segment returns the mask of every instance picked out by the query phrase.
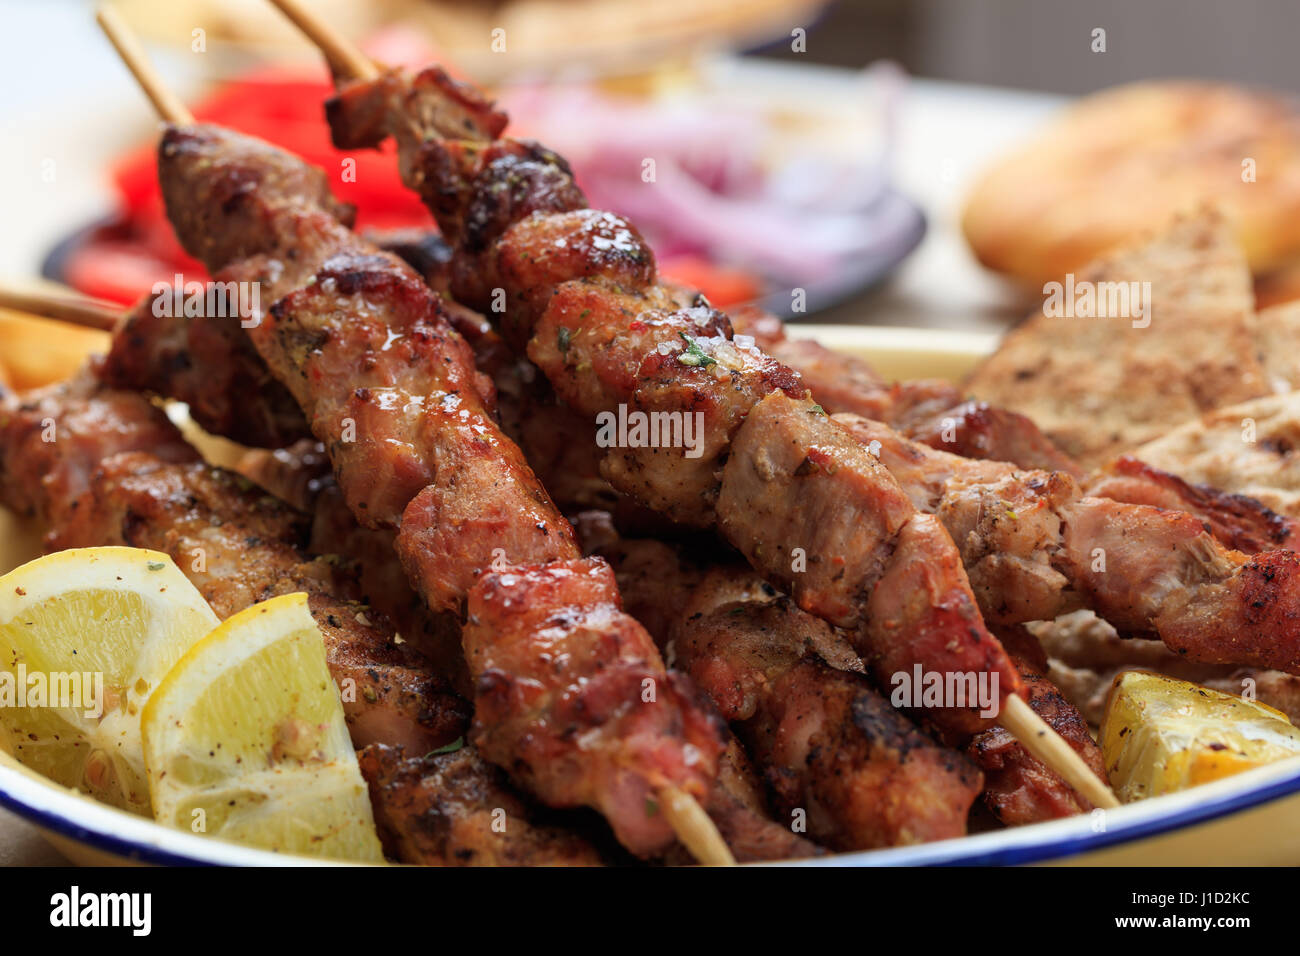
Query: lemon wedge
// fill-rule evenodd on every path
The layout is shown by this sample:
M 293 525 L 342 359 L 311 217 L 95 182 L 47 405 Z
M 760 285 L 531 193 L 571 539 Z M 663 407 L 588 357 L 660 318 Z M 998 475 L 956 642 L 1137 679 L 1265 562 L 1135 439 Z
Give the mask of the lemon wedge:
M 1111 690 L 1099 737 L 1109 778 L 1118 796 L 1125 802 L 1182 790 L 1286 758 L 1300 756 L 1300 732 L 1284 714 L 1262 703 L 1149 672 L 1127 671 L 1118 676 Z
M 322 636 L 309 612 L 305 594 L 290 594 L 263 602 L 234 615 L 189 650 L 157 688 L 145 708 L 141 727 L 155 818 L 168 825 L 274 851 L 364 862 L 382 862 L 367 790 L 347 730 L 339 694 L 327 668 Z
M 85 791 L 105 803 L 146 815 L 150 812 L 149 791 L 140 733 L 140 717 L 147 699 L 176 661 L 220 622 L 208 605 L 167 554 L 143 549 L 108 547 L 61 551 L 32 561 L 0 577 L 0 745 L 19 761 L 62 785 Z

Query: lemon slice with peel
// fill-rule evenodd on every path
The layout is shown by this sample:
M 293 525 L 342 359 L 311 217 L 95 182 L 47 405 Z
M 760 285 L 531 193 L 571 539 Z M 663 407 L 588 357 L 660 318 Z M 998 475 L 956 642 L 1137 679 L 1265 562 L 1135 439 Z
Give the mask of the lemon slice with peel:
M 1300 757 L 1300 732 L 1283 713 L 1260 702 L 1155 673 L 1134 670 L 1122 673 L 1113 683 L 1099 737 L 1110 780 L 1124 802 L 1179 791 L 1284 759 Z
M 151 808 L 140 733 L 140 716 L 146 701 L 176 661 L 220 622 L 208 605 L 167 554 L 124 546 L 61 551 L 36 559 L 0 577 L 0 743 L 19 761 L 59 783 L 82 790 L 111 805 L 147 815 Z
M 357 861 L 382 862 L 367 790 L 347 730 L 339 694 L 327 668 L 322 637 L 308 610 L 306 594 L 277 597 L 235 614 L 188 651 L 156 689 L 144 711 L 142 725 L 145 757 L 156 820 L 171 826 L 269 850 Z

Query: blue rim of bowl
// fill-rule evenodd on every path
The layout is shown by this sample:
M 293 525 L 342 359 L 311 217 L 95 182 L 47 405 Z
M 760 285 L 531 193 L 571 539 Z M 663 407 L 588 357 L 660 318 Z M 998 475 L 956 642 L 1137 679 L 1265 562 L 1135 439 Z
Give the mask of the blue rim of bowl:
M 913 847 L 841 854 L 826 862 L 850 866 L 975 866 L 1022 865 L 1060 860 L 1150 838 L 1213 821 L 1300 794 L 1300 758 L 1295 758 L 1192 789 L 1124 806 L 1108 813 L 1108 820 L 1119 814 L 1119 822 L 1101 832 L 1092 831 L 1089 814 L 1021 828 L 1006 829 Z M 1161 812 L 1172 802 L 1176 808 Z
M 0 805 L 42 829 L 121 858 L 159 865 L 176 866 L 216 866 L 221 864 L 196 858 L 192 858 L 154 847 L 145 846 L 117 836 L 85 827 L 54 812 L 31 806 L 13 797 L 0 786 Z
M 165 866 L 288 865 L 310 865 L 322 862 L 311 858 L 281 854 L 172 830 L 150 820 L 94 801 L 90 798 L 43 779 L 34 772 L 0 762 L 0 805 L 38 827 L 43 831 L 128 861 Z M 144 830 L 160 840 L 183 844 L 179 849 L 171 849 L 148 841 L 142 836 L 138 839 L 120 835 L 115 831 L 123 828 Z M 63 810 L 53 809 L 38 804 L 38 794 L 67 807 Z M 90 816 L 90 821 L 80 821 L 74 817 L 78 810 Z M 15 795 L 14 790 L 31 792 Z
M 1016 829 L 1001 830 L 919 846 L 843 853 L 807 861 L 793 861 L 793 865 L 863 867 L 1021 865 L 1059 860 L 1149 838 L 1212 821 L 1300 794 L 1300 761 L 1296 759 L 1258 769 L 1191 790 L 1126 806 L 1110 813 L 1122 815 L 1119 822 L 1101 832 L 1093 832 L 1088 815 Z M 106 829 L 81 823 L 66 814 L 41 807 L 11 793 L 11 781 L 22 779 L 34 786 L 87 805 L 88 799 L 0 764 L 0 804 L 46 831 L 121 858 L 152 864 L 176 866 L 267 865 L 305 865 L 323 862 L 305 857 L 282 855 L 175 831 L 106 806 L 89 804 L 96 809 L 143 827 L 156 828 L 161 839 L 195 843 L 194 848 L 169 849 L 118 835 Z M 1171 801 L 1183 805 L 1168 812 L 1160 812 Z M 1123 815 L 1138 817 L 1130 823 Z M 1262 777 L 1255 786 L 1249 780 Z

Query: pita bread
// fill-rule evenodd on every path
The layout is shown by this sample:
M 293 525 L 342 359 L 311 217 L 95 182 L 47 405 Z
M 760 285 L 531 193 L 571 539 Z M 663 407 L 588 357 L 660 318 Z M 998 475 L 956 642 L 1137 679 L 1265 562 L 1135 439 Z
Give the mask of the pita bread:
M 1300 113 L 1293 102 L 1283 97 L 1229 85 L 1189 82 L 1151 82 L 1122 86 L 1082 99 L 1025 146 L 1013 152 L 978 180 L 967 200 L 962 226 L 974 254 L 987 266 L 1037 287 L 1085 264 L 1187 208 L 1212 200 L 1229 212 L 1253 272 L 1259 275 L 1294 259 L 1300 250 Z
M 1259 352 L 1271 386 L 1274 391 L 1282 392 L 1300 389 L 1300 302 L 1291 302 L 1260 311 L 1258 317 Z
M 1210 485 L 1223 491 L 1251 496 L 1276 512 L 1300 520 L 1300 391 L 1292 391 L 1225 408 L 1179 427 L 1164 436 L 1136 449 L 1133 454 L 1147 463 L 1175 473 L 1189 482 Z
M 1253 308 L 1252 287 L 1245 260 L 1229 226 L 1218 213 L 1210 210 L 1179 219 L 1166 231 L 1145 242 L 1111 254 L 1072 279 L 1075 290 L 1098 289 L 1093 312 L 1104 312 L 1102 291 L 1137 282 L 1128 288 L 1150 292 L 1146 318 L 1138 318 L 1136 305 L 1125 315 L 1069 317 L 1052 312 L 1048 303 L 1005 337 L 998 350 L 975 370 L 966 385 L 975 397 L 1029 415 L 1060 447 L 1086 467 L 1100 465 L 1115 455 L 1164 435 L 1171 428 L 1212 410 L 1267 394 L 1271 389 L 1257 353 L 1258 319 Z

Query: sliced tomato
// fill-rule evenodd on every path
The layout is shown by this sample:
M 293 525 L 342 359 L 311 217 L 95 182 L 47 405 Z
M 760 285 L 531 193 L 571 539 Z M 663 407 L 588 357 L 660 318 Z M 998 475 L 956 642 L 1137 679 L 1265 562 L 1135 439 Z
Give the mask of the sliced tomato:
M 199 278 L 205 274 L 201 268 L 196 271 L 191 267 L 187 270 L 185 263 L 160 257 L 138 242 L 115 240 L 93 240 L 71 252 L 65 264 L 66 283 L 88 295 L 126 305 L 132 304 L 150 292 L 157 281 L 171 281 L 176 273 L 188 273 L 188 278 Z
M 712 305 L 721 308 L 752 301 L 762 295 L 763 287 L 760 279 L 748 271 L 735 267 L 717 265 L 699 256 L 688 255 L 673 258 L 661 263 L 659 271 L 664 278 L 686 287 L 696 289 L 703 293 Z
M 256 136 L 287 149 L 326 171 L 334 194 L 358 208 L 357 227 L 363 229 L 434 228 L 431 217 L 415 195 L 401 184 L 391 142 L 381 150 L 338 151 L 331 145 L 322 107 L 333 88 L 323 66 L 260 68 L 218 87 L 193 108 L 197 118 Z M 144 295 L 157 280 L 170 280 L 177 271 L 200 276 L 203 269 L 180 249 L 165 215 L 156 169 L 156 144 L 149 142 L 129 151 L 113 166 L 112 177 L 120 200 L 121 228 L 112 236 L 90 241 L 68 259 L 66 281 L 84 292 L 125 303 Z M 752 274 L 739 268 L 718 266 L 697 255 L 677 255 L 662 262 L 661 270 L 667 278 L 700 290 L 719 308 L 752 300 L 762 293 L 762 282 Z M 367 44 L 368 51 L 380 62 L 415 65 L 446 59 L 431 49 L 426 39 L 406 29 L 377 33 Z

